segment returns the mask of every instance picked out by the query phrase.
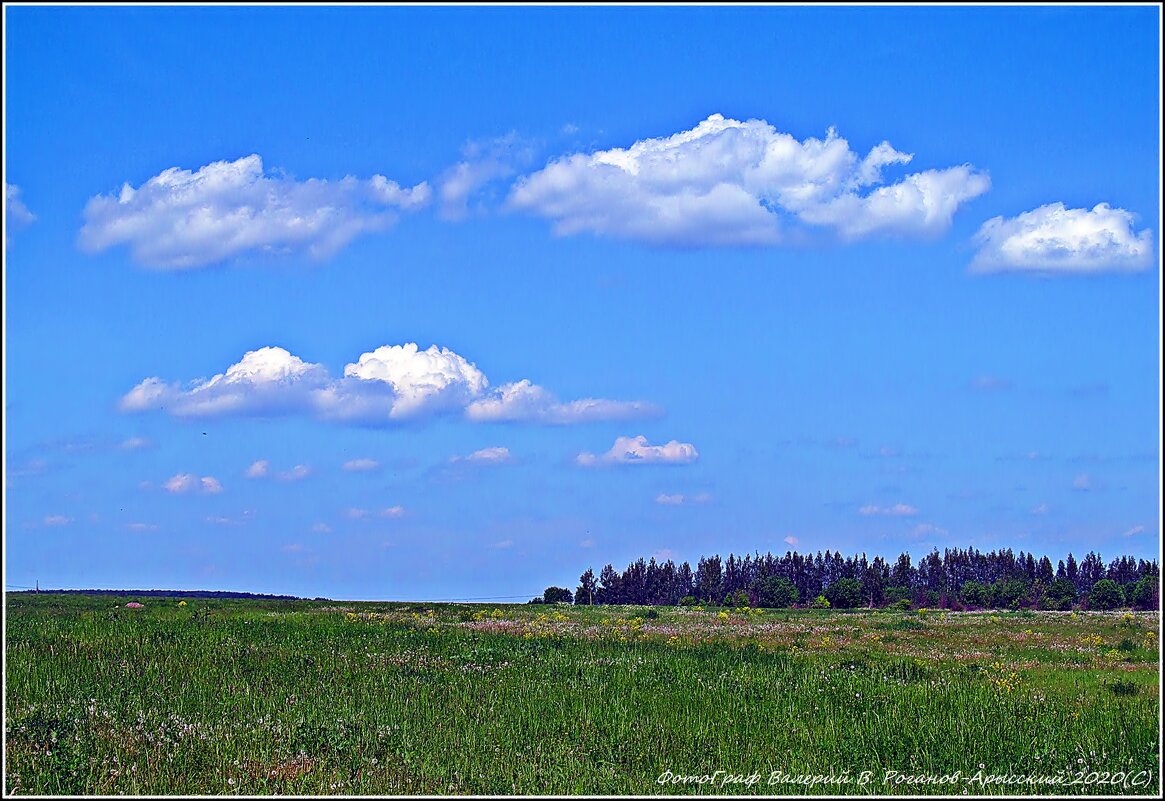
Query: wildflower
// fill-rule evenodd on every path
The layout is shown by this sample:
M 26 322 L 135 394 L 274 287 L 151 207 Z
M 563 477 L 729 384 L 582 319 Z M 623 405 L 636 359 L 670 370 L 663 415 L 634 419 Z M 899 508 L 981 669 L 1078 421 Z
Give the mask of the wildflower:
M 178 603 L 178 607 L 185 607 L 189 604 L 184 600 L 182 600 Z

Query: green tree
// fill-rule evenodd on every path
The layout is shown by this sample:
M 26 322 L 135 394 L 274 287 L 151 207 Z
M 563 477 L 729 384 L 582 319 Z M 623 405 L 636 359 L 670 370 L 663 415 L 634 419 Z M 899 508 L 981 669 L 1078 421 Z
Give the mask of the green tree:
M 1045 594 L 1045 604 L 1049 609 L 1065 610 L 1070 609 L 1076 600 L 1077 594 L 1074 584 L 1066 578 L 1059 578 L 1052 581 Z
M 1157 576 L 1143 575 L 1136 583 L 1129 594 L 1129 602 L 1138 609 L 1149 610 L 1159 609 L 1159 582 Z
M 1108 579 L 1101 579 L 1094 584 L 1088 598 L 1088 605 L 1090 609 L 1107 610 L 1118 608 L 1126 604 L 1123 590 L 1115 581 Z
M 989 605 L 989 588 L 981 582 L 971 580 L 963 583 L 960 591 L 960 595 L 965 604 L 981 607 Z
M 825 596 L 830 603 L 831 607 L 845 609 L 858 607 L 863 603 L 863 594 L 861 582 L 855 579 L 839 579 L 828 586 L 825 591 Z
M 754 592 L 757 598 L 757 606 L 765 608 L 787 608 L 799 602 L 799 591 L 789 579 L 782 577 L 771 576 L 764 579 L 757 580 L 754 584 Z
M 544 591 L 543 602 L 547 604 L 560 603 L 566 603 L 568 604 L 572 602 L 573 594 L 566 588 L 551 586 Z

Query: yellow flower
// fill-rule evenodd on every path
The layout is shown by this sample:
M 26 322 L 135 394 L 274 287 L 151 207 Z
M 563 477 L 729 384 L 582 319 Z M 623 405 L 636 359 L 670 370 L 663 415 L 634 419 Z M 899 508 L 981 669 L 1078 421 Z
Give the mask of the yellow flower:
M 184 607 L 188 605 L 186 601 L 184 600 L 183 600 L 178 603 L 179 608 L 180 607 Z
M 728 620 L 729 616 L 727 612 L 723 611 L 720 611 L 717 616 L 719 620 L 724 621 Z

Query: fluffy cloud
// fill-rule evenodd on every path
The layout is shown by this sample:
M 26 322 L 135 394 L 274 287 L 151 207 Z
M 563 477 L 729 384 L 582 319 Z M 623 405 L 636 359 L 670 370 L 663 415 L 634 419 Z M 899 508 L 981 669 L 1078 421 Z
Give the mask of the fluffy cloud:
M 797 537 L 792 536 L 788 536 L 784 538 L 784 542 L 790 546 L 794 546 L 798 545 L 800 541 Z
M 250 479 L 263 478 L 269 474 L 270 461 L 264 460 L 257 460 L 249 466 L 245 473 L 245 477 Z
M 265 173 L 260 156 L 251 155 L 232 162 L 216 161 L 193 172 L 170 167 L 135 189 L 126 183 L 117 195 L 98 195 L 87 202 L 79 242 L 84 251 L 95 252 L 127 244 L 134 259 L 142 264 L 163 269 L 186 269 L 218 263 L 248 252 L 283 253 L 303 250 L 317 260 L 333 255 L 362 233 L 385 230 L 397 220 L 399 213 L 426 205 L 431 193 L 426 182 L 407 189 L 379 175 L 363 181 L 350 176 L 337 181 L 317 179 L 298 181 L 285 176 Z
M 166 491 L 175 494 L 195 493 L 208 494 L 219 494 L 223 488 L 220 482 L 212 476 L 206 476 L 199 478 L 190 473 L 177 474 L 166 481 L 163 486 Z
M 5 222 L 6 226 L 5 241 L 6 251 L 11 244 L 10 234 L 14 231 L 24 227 L 34 222 L 36 218 L 23 203 L 20 197 L 21 192 L 20 188 L 5 182 Z
M 865 505 L 858 510 L 860 515 L 867 516 L 893 516 L 897 517 L 917 515 L 919 510 L 912 506 L 903 503 L 899 503 L 892 506 L 885 507 L 881 507 L 874 505 Z
M 349 472 L 370 472 L 379 469 L 379 462 L 369 458 L 361 458 L 347 461 L 342 465 L 342 469 Z
M 989 189 L 989 177 L 968 165 L 909 174 L 893 184 L 884 185 L 883 168 L 909 163 L 913 157 L 883 142 L 861 157 L 831 128 L 824 140 L 811 137 L 801 141 L 761 120 L 738 121 L 714 114 L 693 128 L 668 137 L 640 140 L 630 147 L 564 156 L 516 182 L 507 201 L 510 208 L 527 211 L 552 220 L 556 234 L 569 235 L 584 232 L 666 246 L 771 245 L 793 238 L 788 229 L 823 228 L 849 241 L 876 234 L 931 237 L 947 230 L 958 207 Z
M 1092 481 L 1090 475 L 1082 473 L 1076 476 L 1072 485 L 1073 489 L 1081 491 L 1087 491 L 1092 489 Z
M 609 451 L 601 455 L 585 452 L 579 453 L 576 459 L 577 464 L 584 466 L 592 466 L 612 464 L 687 464 L 695 461 L 699 455 L 697 449 L 691 444 L 683 443 L 673 440 L 663 445 L 650 445 L 643 435 L 633 437 L 619 436 Z
M 214 416 L 278 414 L 311 407 L 315 390 L 322 389 L 328 382 L 327 371 L 319 365 L 307 363 L 280 347 L 265 347 L 245 353 L 241 361 L 209 379 L 196 381 L 189 388 L 167 383 L 156 377 L 146 378 L 120 400 L 120 409 L 131 412 L 162 409 L 178 417 L 210 417 Z
M 178 417 L 203 417 L 237 415 L 265 416 L 303 414 L 330 421 L 368 425 L 386 425 L 444 413 L 460 413 L 472 421 L 514 421 L 561 424 L 642 417 L 658 414 L 658 408 L 648 403 L 587 399 L 561 403 L 546 390 L 523 379 L 491 391 L 485 374 L 462 356 L 435 345 L 421 351 L 415 343 L 378 347 L 345 366 L 342 378 L 333 379 L 323 365 L 306 362 L 280 347 L 266 347 L 245 353 L 241 361 L 220 374 L 182 386 L 153 376 L 142 381 L 120 400 L 120 409 L 129 412 L 163 410 Z
M 1152 262 L 1152 236 L 1149 228 L 1134 233 L 1134 214 L 1102 203 L 1091 209 L 1069 209 L 1058 201 L 1008 219 L 998 216 L 984 223 L 974 238 L 980 248 L 971 262 L 971 272 L 1032 271 L 1048 274 L 1063 273 L 1091 273 L 1111 271 L 1133 271 L 1147 268 Z

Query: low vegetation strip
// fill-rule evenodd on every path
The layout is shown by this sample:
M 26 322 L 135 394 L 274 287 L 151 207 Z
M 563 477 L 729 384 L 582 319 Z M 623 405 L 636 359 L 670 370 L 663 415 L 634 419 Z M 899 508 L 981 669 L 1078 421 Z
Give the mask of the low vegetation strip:
M 42 594 L 7 597 L 6 791 L 15 794 L 393 794 L 397 793 L 564 794 L 1155 794 L 1158 790 L 1159 614 L 1154 612 L 775 610 L 735 607 L 656 608 L 623 606 L 405 604 L 148 598 L 135 610 L 116 597 Z

